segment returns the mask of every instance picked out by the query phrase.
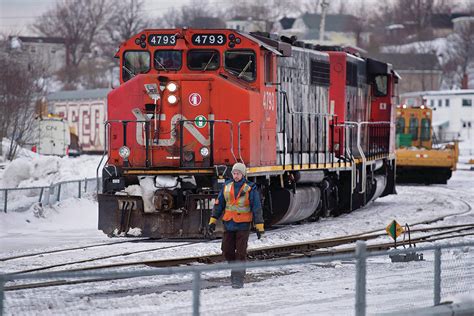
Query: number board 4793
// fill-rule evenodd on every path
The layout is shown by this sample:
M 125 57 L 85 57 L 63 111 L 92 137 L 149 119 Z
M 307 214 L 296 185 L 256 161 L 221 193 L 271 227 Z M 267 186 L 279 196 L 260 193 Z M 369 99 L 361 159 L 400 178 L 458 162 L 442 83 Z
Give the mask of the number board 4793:
M 211 46 L 215 45 L 217 46 L 221 45 L 225 45 L 227 39 L 225 34 L 221 34 L 215 33 L 213 34 L 194 34 L 192 37 L 192 44 L 198 46 Z
M 172 46 L 176 45 L 176 35 L 172 34 L 150 34 L 148 37 L 148 42 L 150 46 Z

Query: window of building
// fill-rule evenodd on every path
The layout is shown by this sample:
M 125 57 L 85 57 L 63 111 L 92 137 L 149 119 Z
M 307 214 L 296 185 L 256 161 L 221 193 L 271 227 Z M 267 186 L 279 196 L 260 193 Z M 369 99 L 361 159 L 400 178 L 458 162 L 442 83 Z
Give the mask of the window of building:
M 449 99 L 445 99 L 445 106 L 448 107 L 450 106 L 450 100 Z
M 177 50 L 157 50 L 154 54 L 154 65 L 155 69 L 160 70 L 177 70 L 181 68 L 182 64 L 182 52 Z
M 236 50 L 234 51 L 226 51 L 224 57 L 224 65 L 226 70 L 237 77 L 247 81 L 254 81 L 256 77 L 256 71 L 255 54 L 253 51 L 241 50 Z
M 433 99 L 431 99 L 430 102 L 430 107 L 433 108 L 435 107 L 435 103 Z
M 138 74 L 148 72 L 150 69 L 150 53 L 147 51 L 126 51 L 123 56 L 122 73 L 122 77 L 125 82 L 129 80 Z
M 438 107 L 441 108 L 442 106 L 442 101 L 440 98 L 438 101 Z
M 470 106 L 468 107 L 472 106 L 472 99 L 462 99 L 462 106 Z
M 204 71 L 211 70 L 215 70 L 219 68 L 219 55 L 218 51 L 212 50 L 192 50 L 188 52 L 187 59 L 187 64 L 189 69 L 194 70 L 200 70 Z
M 462 127 L 465 128 L 467 127 L 467 122 L 462 122 Z

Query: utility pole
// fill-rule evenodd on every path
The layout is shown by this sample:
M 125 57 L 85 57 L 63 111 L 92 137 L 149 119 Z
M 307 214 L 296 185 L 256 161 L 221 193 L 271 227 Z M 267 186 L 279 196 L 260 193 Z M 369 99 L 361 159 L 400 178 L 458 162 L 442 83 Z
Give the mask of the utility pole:
M 319 41 L 324 41 L 325 25 L 326 13 L 327 9 L 329 6 L 329 0 L 323 0 L 321 3 L 321 14 L 320 31 Z

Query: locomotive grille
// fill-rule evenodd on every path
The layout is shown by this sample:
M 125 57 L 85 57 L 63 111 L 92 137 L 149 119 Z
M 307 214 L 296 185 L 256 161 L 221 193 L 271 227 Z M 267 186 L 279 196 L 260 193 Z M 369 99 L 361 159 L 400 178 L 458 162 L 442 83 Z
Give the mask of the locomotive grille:
M 311 84 L 323 86 L 329 86 L 330 84 L 330 67 L 329 63 L 325 61 L 321 61 L 311 60 Z

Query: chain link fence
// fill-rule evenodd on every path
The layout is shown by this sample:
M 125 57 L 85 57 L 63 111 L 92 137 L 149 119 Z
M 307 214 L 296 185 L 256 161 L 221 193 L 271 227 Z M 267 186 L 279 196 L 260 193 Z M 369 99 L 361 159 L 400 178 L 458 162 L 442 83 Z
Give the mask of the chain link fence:
M 118 268 L 94 271 L 37 273 L 0 276 L 0 301 L 5 315 L 63 315 L 67 314 L 148 315 L 194 315 L 251 314 L 292 315 L 309 314 L 332 315 L 368 315 L 393 312 L 409 312 L 419 308 L 426 308 L 427 315 L 434 305 L 443 306 L 449 301 L 462 302 L 462 297 L 474 298 L 474 243 L 436 245 L 416 248 L 418 254 L 423 253 L 423 261 L 392 263 L 388 255 L 411 253 L 413 249 L 372 252 L 365 252 L 366 242 L 358 242 L 356 253 L 319 257 L 310 257 L 288 260 L 247 262 L 231 264 L 199 265 L 168 268 L 154 268 L 150 267 Z M 229 268 L 247 268 L 246 284 L 242 290 L 230 288 Z M 50 282 L 38 288 L 15 289 L 11 287 L 34 282 Z M 474 300 L 467 304 L 467 310 L 474 313 Z
M 101 187 L 102 179 L 92 178 L 87 178 L 80 180 L 62 181 L 48 186 L 17 188 L 0 188 L 0 210 L 6 213 L 10 211 L 15 211 L 19 212 L 27 210 L 33 205 L 37 203 L 41 203 L 41 205 L 50 205 L 65 199 L 73 197 L 81 198 L 84 193 L 95 192 Z

